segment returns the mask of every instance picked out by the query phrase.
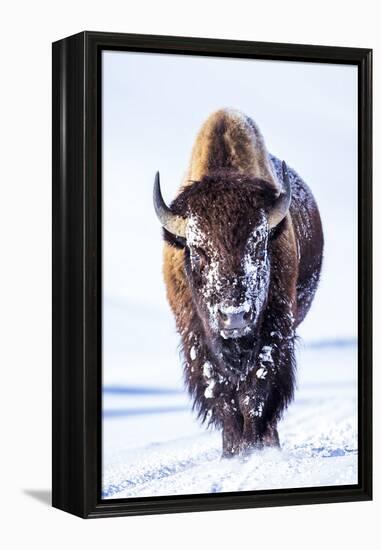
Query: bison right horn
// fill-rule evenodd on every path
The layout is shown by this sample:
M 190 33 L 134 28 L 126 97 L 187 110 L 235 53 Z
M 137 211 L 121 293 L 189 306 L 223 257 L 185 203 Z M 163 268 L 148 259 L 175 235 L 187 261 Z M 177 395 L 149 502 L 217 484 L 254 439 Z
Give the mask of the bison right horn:
M 275 203 L 268 216 L 268 224 L 270 229 L 275 227 L 283 220 L 287 213 L 290 207 L 292 191 L 290 182 L 286 163 L 283 160 L 282 167 L 283 184 L 284 190 L 280 194 Z
M 173 213 L 170 208 L 166 204 L 161 193 L 159 172 L 157 172 L 154 180 L 153 199 L 154 206 L 156 214 L 162 226 L 169 232 L 178 237 L 186 238 L 186 219 Z

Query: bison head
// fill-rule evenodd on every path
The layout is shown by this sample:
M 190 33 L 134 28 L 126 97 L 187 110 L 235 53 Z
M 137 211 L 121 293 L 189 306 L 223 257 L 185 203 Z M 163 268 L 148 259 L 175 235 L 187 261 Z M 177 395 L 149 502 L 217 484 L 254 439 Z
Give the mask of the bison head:
M 270 234 L 284 218 L 290 205 L 291 189 L 286 166 L 283 162 L 283 189 L 281 193 L 270 183 L 258 178 L 247 178 L 238 174 L 216 173 L 184 188 L 169 208 L 161 196 L 159 174 L 155 175 L 154 202 L 156 212 L 165 230 L 165 238 L 175 246 L 185 248 L 185 271 L 194 304 L 206 332 L 215 338 L 232 339 L 242 338 L 253 333 L 267 301 L 270 275 L 269 240 Z

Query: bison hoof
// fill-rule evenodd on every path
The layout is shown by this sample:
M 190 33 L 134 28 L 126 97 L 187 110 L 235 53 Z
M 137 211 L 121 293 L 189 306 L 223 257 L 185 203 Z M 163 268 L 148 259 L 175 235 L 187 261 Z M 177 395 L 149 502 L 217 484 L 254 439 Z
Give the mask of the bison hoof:
M 235 450 L 223 450 L 221 457 L 221 460 L 230 459 L 238 456 L 239 454 L 239 450 L 238 448 Z

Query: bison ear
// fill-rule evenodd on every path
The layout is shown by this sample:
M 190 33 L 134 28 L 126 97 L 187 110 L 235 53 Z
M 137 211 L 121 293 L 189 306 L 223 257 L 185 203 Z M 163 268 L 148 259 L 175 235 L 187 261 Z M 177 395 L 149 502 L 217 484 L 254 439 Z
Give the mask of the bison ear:
M 290 182 L 286 163 L 283 160 L 282 165 L 282 169 L 283 189 L 278 197 L 275 202 L 268 215 L 268 224 L 270 229 L 274 228 L 283 220 L 287 213 L 289 209 L 291 201 L 292 191 Z
M 185 249 L 187 245 L 186 239 L 182 237 L 175 235 L 167 230 L 167 229 L 163 227 L 163 234 L 165 242 L 178 249 Z
M 166 231 L 172 234 L 176 237 L 186 239 L 186 219 L 173 213 L 169 207 L 166 204 L 162 196 L 160 185 L 160 174 L 157 172 L 154 180 L 153 199 L 154 208 L 157 216 L 161 224 Z

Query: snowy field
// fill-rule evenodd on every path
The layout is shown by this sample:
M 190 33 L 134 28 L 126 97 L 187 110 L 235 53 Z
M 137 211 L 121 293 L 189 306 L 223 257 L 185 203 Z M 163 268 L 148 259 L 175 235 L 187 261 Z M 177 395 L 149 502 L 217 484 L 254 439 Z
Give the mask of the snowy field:
M 191 410 L 191 404 L 180 383 L 174 386 L 173 379 L 163 379 L 161 373 L 168 371 L 160 366 L 160 354 L 154 368 L 142 373 L 142 386 L 130 386 L 127 368 L 124 385 L 120 385 L 120 369 L 114 370 L 118 383 L 114 383 L 111 370 L 104 385 L 103 460 L 103 498 L 118 498 L 300 487 L 357 484 L 357 401 L 356 344 L 349 341 L 334 345 L 330 343 L 311 346 L 299 346 L 298 388 L 295 401 L 289 408 L 279 426 L 282 450 L 267 450 L 253 454 L 247 462 L 238 459 L 221 460 L 221 433 L 200 426 Z

